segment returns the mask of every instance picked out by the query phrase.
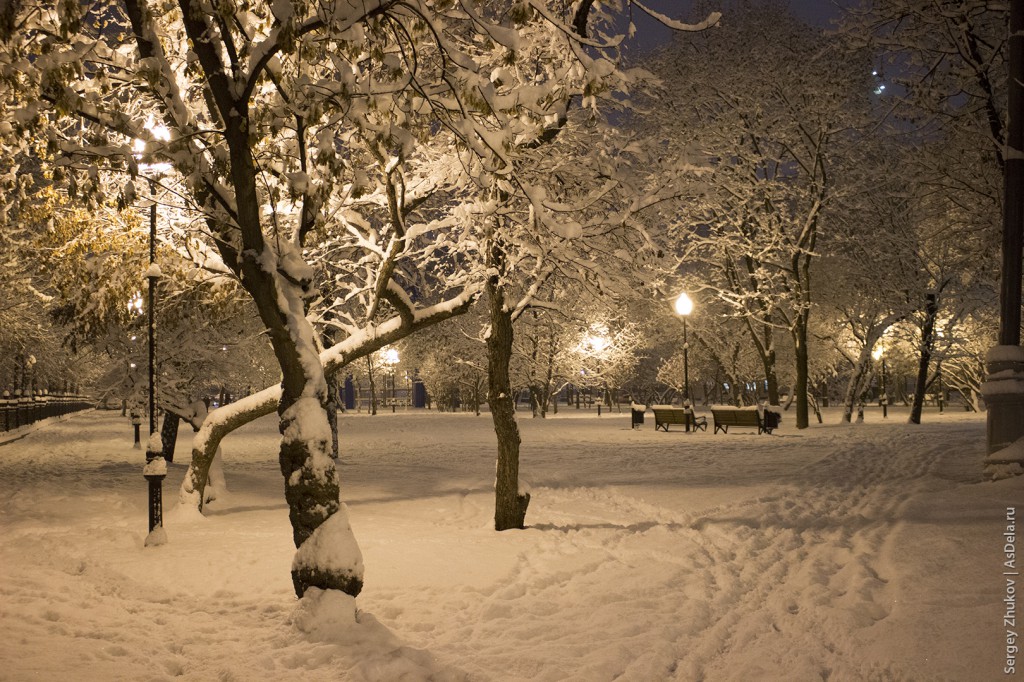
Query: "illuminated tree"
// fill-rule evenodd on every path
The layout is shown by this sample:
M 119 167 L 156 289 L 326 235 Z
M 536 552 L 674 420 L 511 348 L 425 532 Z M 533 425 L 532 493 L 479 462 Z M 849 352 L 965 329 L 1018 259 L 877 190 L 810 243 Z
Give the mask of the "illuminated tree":
M 601 96 L 628 87 L 629 77 L 615 67 L 621 24 L 602 6 L 569 12 L 558 2 L 486 3 L 375 0 L 367 3 L 246 2 L 229 6 L 186 0 L 157 6 L 136 0 L 64 4 L 27 0 L 6 7 L 0 38 L 0 106 L 10 158 L 39 160 L 69 197 L 91 209 L 116 198 L 127 207 L 136 198 L 140 161 L 170 165 L 160 178 L 147 178 L 189 218 L 162 237 L 206 268 L 237 280 L 257 312 L 282 372 L 281 384 L 209 416 L 196 439 L 183 494 L 200 505 L 207 471 L 220 438 L 236 426 L 277 408 L 283 437 L 279 457 L 295 545 L 292 578 L 297 596 L 312 588 L 360 592 L 363 566 L 339 496 L 338 474 L 330 455 L 326 374 L 399 338 L 460 311 L 484 288 L 497 312 L 490 338 L 504 345 L 511 311 L 524 310 L 496 289 L 519 261 L 503 238 L 511 226 L 549 225 L 553 207 L 521 175 L 520 159 L 563 127 L 573 98 L 590 111 Z M 323 294 L 322 277 L 333 278 L 324 322 L 335 327 L 334 345 L 324 350 L 306 312 Z M 8 198 L 17 197 L 28 181 L 16 172 L 5 177 Z M 492 411 L 508 402 L 499 377 L 491 390 Z M 423 271 L 443 273 L 426 293 L 419 290 Z M 502 433 L 498 443 L 518 443 L 518 433 Z M 321 258 L 332 259 L 331 271 L 317 269 Z M 531 267 L 538 275 L 548 267 L 537 259 Z M 633 9 L 629 0 L 606 9 Z M 166 127 L 168 140 L 153 132 Z M 575 231 L 554 236 L 572 240 Z
M 693 290 L 721 299 L 744 326 L 762 362 L 772 403 L 778 401 L 776 333 L 781 330 L 789 334 L 794 351 L 795 377 L 791 393 L 796 399 L 796 428 L 808 426 L 809 332 L 814 305 L 812 267 L 819 252 L 819 237 L 837 217 L 831 211 L 842 191 L 841 162 L 859 143 L 856 131 L 868 114 L 868 76 L 858 55 L 844 51 L 844 46 L 802 24 L 777 6 L 757 7 L 740 2 L 721 30 L 677 39 L 656 62 L 656 72 L 666 80 L 665 94 L 672 116 L 652 117 L 653 140 L 669 144 L 668 166 L 683 158 L 696 165 L 686 199 L 681 202 L 671 226 L 680 268 L 700 287 Z

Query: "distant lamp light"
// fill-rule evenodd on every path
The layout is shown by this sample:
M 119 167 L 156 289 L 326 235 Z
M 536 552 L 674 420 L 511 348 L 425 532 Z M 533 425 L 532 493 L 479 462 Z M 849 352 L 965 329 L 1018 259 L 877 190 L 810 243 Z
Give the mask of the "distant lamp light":
M 133 314 L 137 315 L 143 313 L 143 300 L 141 292 L 137 291 L 127 303 L 127 307 L 129 314 Z
M 880 401 L 883 412 L 883 418 L 887 418 L 887 411 L 888 401 L 886 385 L 886 364 L 884 355 L 885 347 L 880 345 L 872 352 L 872 356 L 875 361 L 881 360 L 880 395 Z

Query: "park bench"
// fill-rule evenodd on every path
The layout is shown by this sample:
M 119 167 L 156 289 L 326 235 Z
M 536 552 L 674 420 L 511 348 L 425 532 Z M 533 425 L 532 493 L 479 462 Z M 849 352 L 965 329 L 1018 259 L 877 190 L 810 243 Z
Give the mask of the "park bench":
M 728 426 L 750 427 L 757 428 L 758 434 L 765 433 L 770 434 L 774 428 L 778 427 L 779 418 L 777 413 L 765 411 L 765 419 L 761 417 L 757 408 L 740 408 L 720 407 L 711 409 L 714 422 L 714 434 L 720 430 L 728 434 Z
M 675 424 L 682 425 L 688 430 L 694 430 L 701 429 L 706 431 L 707 424 L 705 416 L 695 416 L 692 410 L 685 408 L 680 408 L 668 406 L 651 406 L 655 416 L 655 430 L 660 429 L 667 432 L 670 424 Z

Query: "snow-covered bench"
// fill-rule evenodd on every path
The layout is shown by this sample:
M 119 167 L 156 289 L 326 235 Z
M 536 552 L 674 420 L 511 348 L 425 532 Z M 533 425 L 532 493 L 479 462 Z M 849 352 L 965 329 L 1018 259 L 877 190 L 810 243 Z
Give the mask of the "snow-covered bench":
M 720 430 L 728 434 L 728 426 L 750 427 L 757 428 L 758 434 L 765 433 L 770 434 L 773 429 L 778 427 L 779 418 L 776 412 L 766 412 L 763 419 L 758 408 L 740 408 L 725 406 L 711 408 L 714 421 L 714 434 Z
M 667 432 L 670 424 L 677 424 L 682 425 L 688 430 L 706 429 L 707 425 L 706 421 L 706 417 L 694 415 L 693 411 L 688 408 L 674 407 L 666 405 L 656 405 L 651 407 L 655 417 L 655 430 L 660 429 Z

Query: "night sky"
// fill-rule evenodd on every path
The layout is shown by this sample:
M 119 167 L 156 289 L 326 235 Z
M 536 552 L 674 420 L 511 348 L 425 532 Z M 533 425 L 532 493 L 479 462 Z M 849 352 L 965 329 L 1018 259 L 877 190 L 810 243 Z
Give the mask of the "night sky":
M 839 16 L 838 6 L 851 6 L 859 0 L 790 0 L 789 4 L 796 16 L 808 23 L 825 28 L 829 26 L 829 22 Z M 637 44 L 641 50 L 664 43 L 671 36 L 671 31 L 643 15 L 638 10 L 637 15 L 638 37 Z M 652 9 L 676 19 L 687 21 L 697 21 L 701 19 L 691 10 L 694 3 L 689 0 L 648 0 L 644 4 Z

